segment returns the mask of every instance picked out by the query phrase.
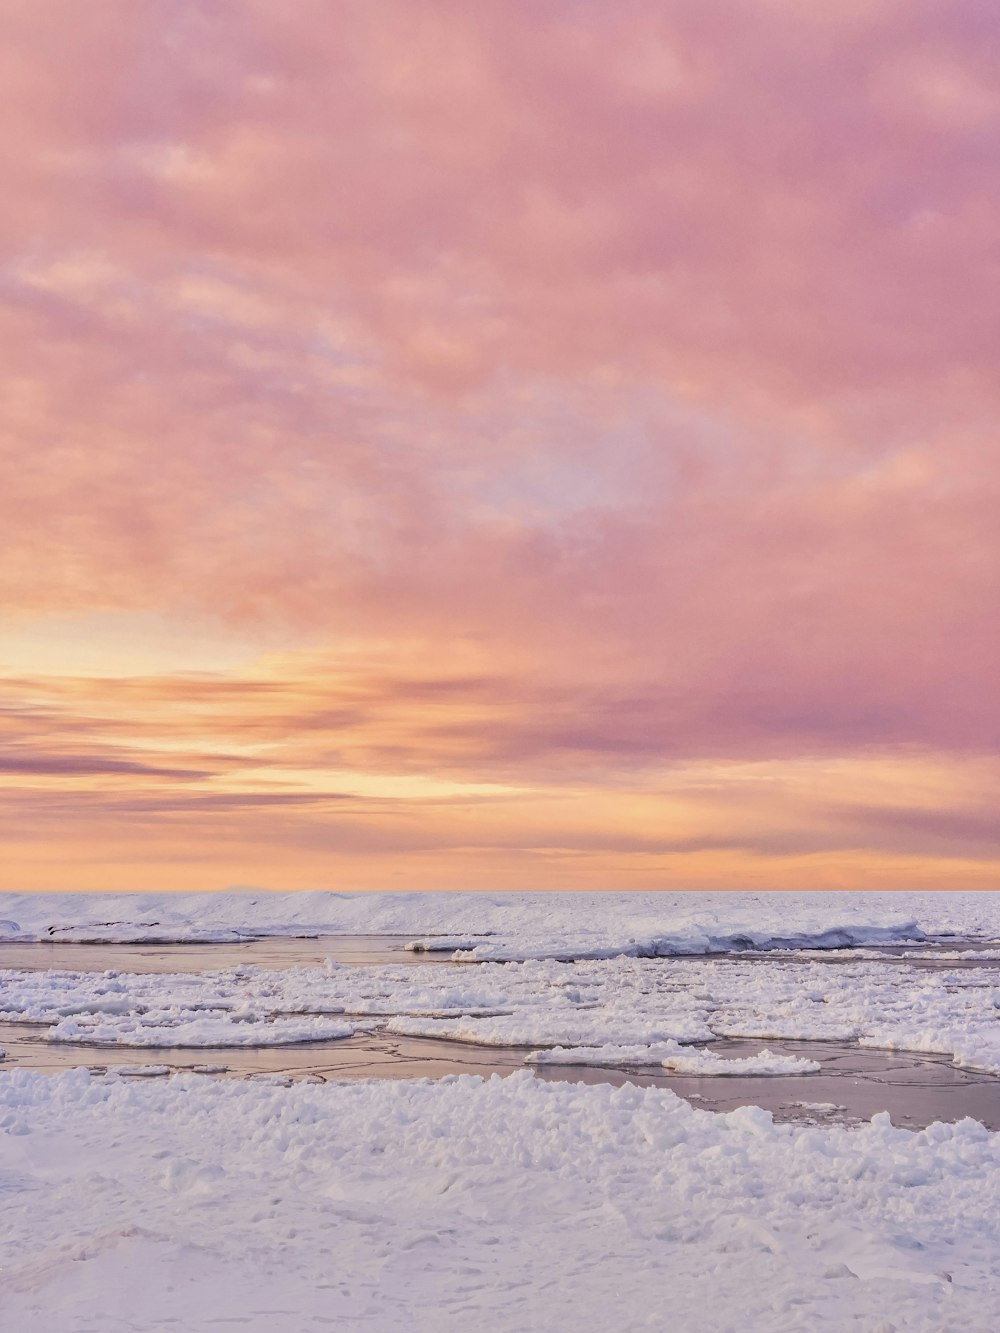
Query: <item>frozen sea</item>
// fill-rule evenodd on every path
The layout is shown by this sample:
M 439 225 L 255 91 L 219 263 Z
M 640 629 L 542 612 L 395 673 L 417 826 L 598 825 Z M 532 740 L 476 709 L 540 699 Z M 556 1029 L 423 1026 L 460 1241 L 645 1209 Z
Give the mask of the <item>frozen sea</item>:
M 4 1249 L 0 1326 L 28 1330 L 362 1328 L 375 1330 L 528 1329 L 808 1329 L 1000 1328 L 1000 1247 L 993 1234 L 1000 1178 L 1000 894 L 259 894 L 203 895 L 0 895 L 0 1228 Z

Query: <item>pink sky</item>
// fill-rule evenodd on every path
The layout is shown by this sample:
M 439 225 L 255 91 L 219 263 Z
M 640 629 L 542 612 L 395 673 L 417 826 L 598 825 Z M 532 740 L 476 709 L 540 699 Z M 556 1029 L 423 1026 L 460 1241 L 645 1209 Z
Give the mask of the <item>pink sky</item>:
M 0 18 L 4 385 L 0 403 L 0 828 L 2 888 L 441 887 L 999 887 L 1000 383 L 1000 20 L 994 3 L 584 0 L 92 0 L 20 0 Z

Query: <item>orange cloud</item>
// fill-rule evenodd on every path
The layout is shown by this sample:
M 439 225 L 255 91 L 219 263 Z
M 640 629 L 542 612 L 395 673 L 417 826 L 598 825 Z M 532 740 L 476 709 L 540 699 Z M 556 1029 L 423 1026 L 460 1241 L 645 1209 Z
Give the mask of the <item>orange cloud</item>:
M 707 878 L 761 863 L 779 881 L 793 851 L 913 868 L 943 856 L 954 878 L 992 861 L 966 777 L 998 752 L 1000 650 L 994 225 L 1000 189 L 996 16 L 987 5 L 664 4 L 323 2 L 94 5 L 12 5 L 0 65 L 12 112 L 1 133 L 4 391 L 0 407 L 0 602 L 8 624 L 47 646 L 8 669 L 14 698 L 0 779 L 29 826 L 96 806 L 116 848 L 128 821 L 183 830 L 203 876 L 236 877 L 233 848 L 267 809 L 272 848 L 320 876 L 329 815 L 368 883 L 408 850 L 425 858 L 421 875 L 494 877 L 543 857 L 541 876 L 612 875 L 647 847 L 649 881 L 695 874 L 681 857 L 715 857 Z M 659 773 L 700 763 L 783 765 L 793 786 L 753 809 L 755 836 L 731 846 L 706 802 L 664 842 L 677 803 L 645 804 Z M 840 782 L 805 825 L 790 794 L 812 761 L 878 765 L 935 762 L 962 789 L 914 806 L 911 778 L 860 808 Z M 164 661 L 124 680 L 152 616 L 179 642 L 239 641 L 244 662 L 195 681 Z M 84 672 L 65 617 L 93 637 Z M 552 870 L 593 839 L 587 871 Z M 104 634 L 111 619 L 136 641 L 124 656 Z M 641 830 L 618 804 L 625 790 L 644 812 Z

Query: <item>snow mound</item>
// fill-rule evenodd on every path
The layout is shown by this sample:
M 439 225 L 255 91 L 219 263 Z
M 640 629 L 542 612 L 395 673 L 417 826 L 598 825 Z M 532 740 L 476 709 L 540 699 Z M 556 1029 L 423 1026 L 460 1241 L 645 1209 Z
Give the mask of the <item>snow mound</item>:
M 860 1128 L 781 1126 L 756 1107 L 718 1116 L 694 1109 L 665 1090 L 548 1083 L 518 1073 L 507 1079 L 276 1085 L 176 1076 L 172 1080 L 93 1078 L 79 1071 L 55 1077 L 18 1073 L 0 1075 L 0 1135 L 7 1241 L 4 1274 L 4 1326 L 26 1333 L 120 1327 L 139 1333 L 240 1322 L 254 1333 L 280 1327 L 362 1326 L 374 1333 L 467 1333 L 470 1324 L 500 1333 L 537 1329 L 634 1329 L 662 1327 L 711 1330 L 904 1329 L 911 1333 L 1000 1327 L 995 1217 L 1000 1213 L 1000 1137 L 969 1121 L 907 1133 L 880 1116 Z

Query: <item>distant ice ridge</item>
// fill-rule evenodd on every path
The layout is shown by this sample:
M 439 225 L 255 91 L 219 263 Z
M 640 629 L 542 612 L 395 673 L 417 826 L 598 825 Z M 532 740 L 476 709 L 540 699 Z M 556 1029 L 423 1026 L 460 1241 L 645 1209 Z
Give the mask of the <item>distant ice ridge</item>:
M 267 935 L 388 934 L 411 936 L 416 946 L 467 950 L 478 958 L 600 957 L 618 953 L 653 955 L 793 947 L 827 948 L 922 939 L 925 935 L 954 934 L 990 940 L 1000 937 L 1000 895 L 989 893 L 618 893 L 358 893 L 258 891 L 209 894 L 0 894 L 0 939 L 52 939 L 109 942 L 226 941 Z
M 535 959 L 593 960 L 622 956 L 646 958 L 786 950 L 832 950 L 924 940 L 926 936 L 913 918 L 890 925 L 845 925 L 776 935 L 774 926 L 754 929 L 747 928 L 713 934 L 697 927 L 660 934 L 604 938 L 595 930 L 523 938 L 518 936 L 459 943 L 451 954 L 456 961 L 525 961 Z M 410 942 L 408 949 L 431 951 L 440 948 L 432 938 Z
M 666 1090 L 550 1083 L 517 1074 L 504 1080 L 380 1081 L 284 1087 L 197 1077 L 95 1077 L 76 1071 L 56 1076 L 16 1072 L 0 1076 L 0 1161 L 4 1183 L 4 1327 L 24 1333 L 118 1326 L 140 1333 L 242 1322 L 251 1328 L 305 1329 L 327 1323 L 379 1333 L 449 1333 L 662 1328 L 747 1331 L 849 1329 L 922 1333 L 1000 1328 L 996 1222 L 1000 1209 L 1000 1137 L 969 1121 L 908 1133 L 881 1115 L 858 1129 L 777 1125 L 758 1107 L 717 1115 L 696 1110 Z

